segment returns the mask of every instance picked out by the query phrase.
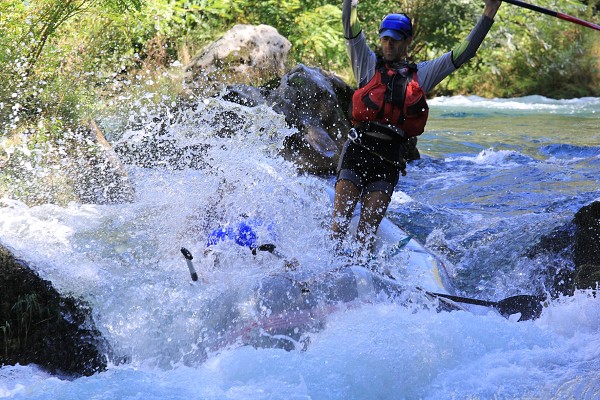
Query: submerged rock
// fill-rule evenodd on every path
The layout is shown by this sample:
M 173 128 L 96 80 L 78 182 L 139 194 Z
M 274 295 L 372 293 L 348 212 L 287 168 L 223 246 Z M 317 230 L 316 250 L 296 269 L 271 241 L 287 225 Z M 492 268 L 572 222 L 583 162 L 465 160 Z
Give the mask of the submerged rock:
M 577 228 L 575 236 L 574 257 L 575 266 L 590 265 L 600 265 L 600 201 L 596 201 L 582 208 L 576 213 L 573 221 Z
M 42 279 L 23 261 L 15 258 L 10 250 L 0 245 L 0 331 L 0 365 L 28 364 L 33 363 L 53 373 L 75 376 L 89 376 L 106 368 L 105 343 L 91 318 L 91 309 L 83 301 L 58 293 L 48 281 Z

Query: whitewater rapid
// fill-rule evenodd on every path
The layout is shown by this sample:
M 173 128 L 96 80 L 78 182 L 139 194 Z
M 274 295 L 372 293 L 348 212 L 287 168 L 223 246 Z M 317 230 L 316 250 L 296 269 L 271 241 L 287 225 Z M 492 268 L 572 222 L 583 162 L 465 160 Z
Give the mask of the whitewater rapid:
M 97 326 L 111 344 L 109 369 L 93 376 L 71 379 L 49 375 L 34 366 L 5 366 L 0 369 L 0 397 L 28 399 L 190 399 L 351 399 L 463 399 L 474 398 L 593 399 L 600 396 L 600 309 L 590 290 L 551 302 L 538 320 L 516 323 L 493 313 L 478 316 L 468 312 L 441 313 L 383 301 L 331 314 L 323 330 L 310 334 L 310 343 L 303 352 L 233 346 L 206 355 L 197 346 L 205 323 L 202 311 L 208 302 L 235 286 L 248 287 L 259 278 L 281 268 L 281 261 L 269 254 L 253 255 L 241 248 L 222 246 L 219 266 L 202 257 L 208 231 L 216 226 L 237 221 L 243 214 L 273 222 L 279 250 L 314 271 L 326 270 L 333 263 L 328 230 L 331 207 L 326 188 L 332 182 L 297 173 L 293 165 L 277 155 L 283 139 L 293 131 L 267 107 L 249 108 L 213 99 L 199 102 L 199 108 L 169 128 L 168 137 L 182 146 L 210 145 L 203 156 L 204 168 L 170 168 L 158 157 L 152 166 L 127 166 L 137 196 L 131 204 L 115 205 L 29 206 L 15 200 L 0 200 L 0 238 L 20 257 L 31 263 L 42 277 L 51 281 L 58 289 L 83 298 L 92 305 Z M 432 99 L 432 119 L 419 145 L 423 158 L 409 166 L 408 175 L 399 184 L 387 215 L 454 264 L 453 281 L 462 294 L 495 300 L 540 289 L 540 266 L 522 255 L 535 240 L 571 218 L 578 208 L 600 197 L 600 145 L 598 138 L 600 99 L 553 100 L 537 97 L 514 99 L 484 99 L 472 96 Z M 243 128 L 231 135 L 219 136 L 212 116 L 224 110 L 243 115 Z M 152 131 L 148 126 L 118 131 L 108 139 L 116 146 L 141 140 Z M 183 245 L 194 253 L 204 281 L 193 284 L 180 251 Z

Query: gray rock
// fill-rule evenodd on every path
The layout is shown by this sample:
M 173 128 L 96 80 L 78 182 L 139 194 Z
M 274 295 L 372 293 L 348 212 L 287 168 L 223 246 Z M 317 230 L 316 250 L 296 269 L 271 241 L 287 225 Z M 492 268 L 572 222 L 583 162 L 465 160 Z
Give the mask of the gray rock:
M 219 39 L 207 47 L 197 56 L 191 62 L 186 68 L 186 82 L 203 86 L 213 79 L 215 74 L 226 80 L 247 83 L 251 82 L 260 84 L 283 75 L 288 54 L 291 48 L 291 43 L 284 37 L 279 34 L 275 28 L 265 25 L 236 25 Z
M 67 295 L 60 294 L 52 287 L 51 283 L 42 279 L 22 260 L 17 259 L 8 248 L 0 245 L 0 321 L 0 365 L 28 364 L 33 363 L 53 373 L 75 376 L 88 376 L 105 369 L 107 365 L 105 353 L 107 346 L 97 330 L 91 317 L 91 310 L 85 302 Z

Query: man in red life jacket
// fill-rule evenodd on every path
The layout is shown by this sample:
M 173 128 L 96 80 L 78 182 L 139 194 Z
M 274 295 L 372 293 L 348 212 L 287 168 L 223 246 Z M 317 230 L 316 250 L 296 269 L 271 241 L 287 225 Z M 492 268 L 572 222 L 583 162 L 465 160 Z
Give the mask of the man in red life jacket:
M 334 238 L 341 242 L 347 234 L 349 221 L 359 200 L 362 204 L 357 233 L 361 254 L 370 253 L 375 233 L 384 216 L 401 173 L 405 175 L 405 154 L 410 140 L 423 132 L 428 114 L 425 95 L 447 76 L 473 57 L 493 23 L 493 19 L 501 3 L 496 0 L 484 0 L 485 5 L 483 14 L 466 39 L 449 52 L 435 59 L 414 64 L 407 61 L 409 48 L 413 36 L 411 19 L 404 14 L 390 14 L 383 19 L 379 31 L 382 57 L 378 58 L 366 43 L 366 38 L 360 27 L 357 16 L 358 0 L 344 0 L 342 17 L 348 52 L 355 77 L 359 87 L 353 97 L 352 119 L 354 125 L 344 146 L 338 167 L 332 228 Z

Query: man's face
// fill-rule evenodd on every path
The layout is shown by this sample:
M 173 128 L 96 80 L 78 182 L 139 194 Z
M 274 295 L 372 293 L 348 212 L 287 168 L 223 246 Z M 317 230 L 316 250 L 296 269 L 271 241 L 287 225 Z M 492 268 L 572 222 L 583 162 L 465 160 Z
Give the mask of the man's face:
M 412 39 L 413 38 L 408 37 L 401 40 L 396 40 L 388 36 L 383 36 L 385 37 L 380 38 L 380 42 L 384 59 L 385 61 L 390 62 L 394 62 L 399 61 L 407 57 L 407 53 L 408 47 Z

